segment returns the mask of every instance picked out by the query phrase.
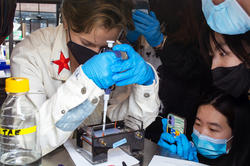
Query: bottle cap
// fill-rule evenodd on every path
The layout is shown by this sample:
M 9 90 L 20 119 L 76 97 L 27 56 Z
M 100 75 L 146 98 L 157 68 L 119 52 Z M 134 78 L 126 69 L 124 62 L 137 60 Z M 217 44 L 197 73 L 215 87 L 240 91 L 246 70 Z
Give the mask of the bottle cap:
M 109 40 L 105 41 L 108 43 L 108 47 L 111 48 L 113 48 L 113 46 L 115 42 L 116 41 Z
M 28 92 L 29 90 L 29 80 L 27 78 L 17 77 L 12 77 L 5 80 L 5 91 L 9 93 L 21 93 Z

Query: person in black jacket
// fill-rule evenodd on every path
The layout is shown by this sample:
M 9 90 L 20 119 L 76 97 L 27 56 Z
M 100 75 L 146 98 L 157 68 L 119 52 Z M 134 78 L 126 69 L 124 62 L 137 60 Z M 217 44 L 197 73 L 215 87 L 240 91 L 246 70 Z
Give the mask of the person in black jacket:
M 201 32 L 201 36 L 200 43 L 201 51 L 208 65 L 211 70 L 213 81 L 213 85 L 220 89 L 224 90 L 227 93 L 235 97 L 238 97 L 242 95 L 247 95 L 250 88 L 250 30 L 245 33 L 236 35 L 226 35 L 220 34 L 210 29 L 208 25 L 204 24 Z
M 166 117 L 169 113 L 173 113 L 186 119 L 187 123 L 186 131 L 189 137 L 192 132 L 192 128 L 195 116 L 195 111 L 198 105 L 198 101 L 201 94 L 212 83 L 209 67 L 202 56 L 199 46 L 199 30 L 202 24 L 203 20 L 201 8 L 201 4 L 197 2 L 193 3 L 190 1 L 181 0 L 181 1 L 160 0 L 156 1 L 152 0 L 151 3 L 152 10 L 156 13 L 158 20 L 164 25 L 165 29 L 164 35 L 167 36 L 166 42 L 161 46 L 156 47 L 157 53 L 160 57 L 162 64 L 158 69 L 160 80 L 160 89 L 159 94 L 163 107 L 160 117 Z M 155 142 L 157 142 L 162 132 L 161 125 L 161 118 L 157 118 L 156 121 L 149 126 L 146 131 L 146 137 Z
M 16 0 L 0 0 L 0 45 L 4 42 L 6 37 L 10 35 L 13 30 L 13 21 L 15 13 L 16 5 Z M 1 106 L 7 96 L 7 95 L 4 90 L 5 84 L 5 79 L 3 78 L 1 79 L 0 80 L 0 106 Z
M 5 38 L 12 32 L 13 28 L 13 21 L 15 13 L 16 5 L 16 0 L 0 0 L 0 33 L 0 44 L 2 44 L 3 43 Z

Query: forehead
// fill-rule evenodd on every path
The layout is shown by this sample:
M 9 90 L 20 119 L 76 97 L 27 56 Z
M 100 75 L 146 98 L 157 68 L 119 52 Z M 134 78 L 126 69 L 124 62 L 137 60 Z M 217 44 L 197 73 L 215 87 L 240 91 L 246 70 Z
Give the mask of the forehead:
M 80 33 L 80 37 L 81 37 L 86 40 L 97 45 L 103 45 L 108 40 L 116 40 L 116 38 L 117 38 L 120 31 L 120 28 L 106 29 L 102 27 L 96 27 L 98 28 L 94 28 L 90 33 Z
M 209 105 L 201 105 L 198 109 L 197 116 L 202 122 L 207 123 L 216 123 L 222 126 L 228 125 L 227 120 L 227 118 L 221 113 L 212 106 L 213 105 L 207 104 Z
M 214 35 L 216 42 L 222 46 L 226 46 L 224 45 L 228 46 L 228 45 L 223 37 L 223 35 L 216 32 L 214 32 Z M 243 47 L 248 54 L 250 53 L 250 43 L 242 39 L 243 40 L 241 40 Z M 210 43 L 213 48 L 215 45 L 214 40 L 213 42 L 212 37 L 210 34 Z M 236 45 L 235 47 L 237 47 Z
M 222 35 L 216 32 L 214 32 L 214 37 L 217 43 L 221 45 L 221 46 L 226 44 L 224 39 Z M 212 38 L 212 34 L 210 34 L 210 42 L 212 46 L 215 46 L 215 43 L 213 42 L 215 42 Z

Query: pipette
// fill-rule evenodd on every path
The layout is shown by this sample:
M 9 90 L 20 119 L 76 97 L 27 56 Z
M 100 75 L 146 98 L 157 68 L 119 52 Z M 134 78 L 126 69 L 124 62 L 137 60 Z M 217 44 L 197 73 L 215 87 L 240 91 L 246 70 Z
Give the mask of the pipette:
M 111 91 L 111 89 L 109 88 L 107 89 L 105 89 L 104 99 L 104 103 L 103 118 L 103 125 L 102 132 L 103 130 L 102 136 L 106 135 L 105 134 L 106 118 L 108 103 Z M 113 46 L 115 42 L 113 41 L 109 41 L 109 40 L 107 41 L 108 45 L 108 50 L 106 51 L 112 51 Z
M 109 99 L 111 90 L 110 88 L 106 89 L 105 88 L 104 100 L 104 104 L 103 119 L 103 125 L 102 132 L 103 130 L 102 136 L 106 135 L 105 134 L 106 119 L 107 110 L 108 104 Z
M 111 88 L 107 88 L 109 89 L 105 89 L 104 100 L 104 105 L 103 120 L 103 125 L 102 132 L 103 130 L 102 136 L 106 135 L 105 134 L 106 118 L 108 103 L 111 91 Z M 115 53 L 116 57 L 120 58 L 124 60 L 128 58 L 127 54 L 124 52 L 117 51 L 113 51 L 112 49 L 115 43 L 115 41 L 109 40 L 106 41 L 108 45 L 108 49 L 104 51 L 111 51 Z M 122 44 L 117 40 L 116 42 L 119 44 Z

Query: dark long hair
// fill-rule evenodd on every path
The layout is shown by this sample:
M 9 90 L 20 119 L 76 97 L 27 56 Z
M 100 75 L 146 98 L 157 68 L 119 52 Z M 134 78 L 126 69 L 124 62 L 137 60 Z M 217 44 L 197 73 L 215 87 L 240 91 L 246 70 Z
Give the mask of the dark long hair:
M 247 46 L 250 47 L 250 31 L 246 32 L 247 33 L 236 35 L 229 35 L 221 34 L 225 41 L 225 42 L 233 53 L 245 64 L 248 66 L 250 66 L 250 52 L 247 52 L 245 47 Z M 213 52 L 212 47 L 211 49 L 210 39 L 212 39 L 212 41 L 218 49 L 224 51 L 221 45 L 216 41 L 215 34 L 217 32 L 215 32 L 204 22 L 201 29 L 200 34 L 200 46 L 201 52 L 207 63 L 211 66 L 212 61 L 212 57 L 211 53 Z
M 15 13 L 16 5 L 16 0 L 0 0 L 0 37 L 6 37 L 12 32 L 13 28 L 13 21 Z M 0 43 L 1 45 L 1 40 Z
M 165 30 L 165 35 L 167 35 L 168 42 L 174 42 L 181 43 L 185 45 L 193 44 L 194 43 L 198 43 L 199 39 L 199 30 L 204 18 L 203 17 L 201 7 L 201 1 L 187 0 L 180 0 L 176 1 L 170 0 L 151 0 L 150 2 L 151 10 L 155 12 L 159 21 L 164 24 L 163 25 Z
M 213 90 L 209 93 L 203 96 L 203 98 L 200 103 L 200 105 L 209 104 L 213 105 L 215 109 L 225 116 L 227 120 L 229 126 L 231 127 L 232 131 L 233 138 L 232 147 L 227 157 L 223 160 L 218 163 L 218 165 L 234 165 L 232 166 L 246 165 L 249 159 L 248 159 L 250 147 L 250 131 L 248 121 L 249 123 L 250 117 L 250 102 L 247 97 L 248 96 L 242 96 L 238 98 L 235 98 L 219 90 L 211 89 Z

